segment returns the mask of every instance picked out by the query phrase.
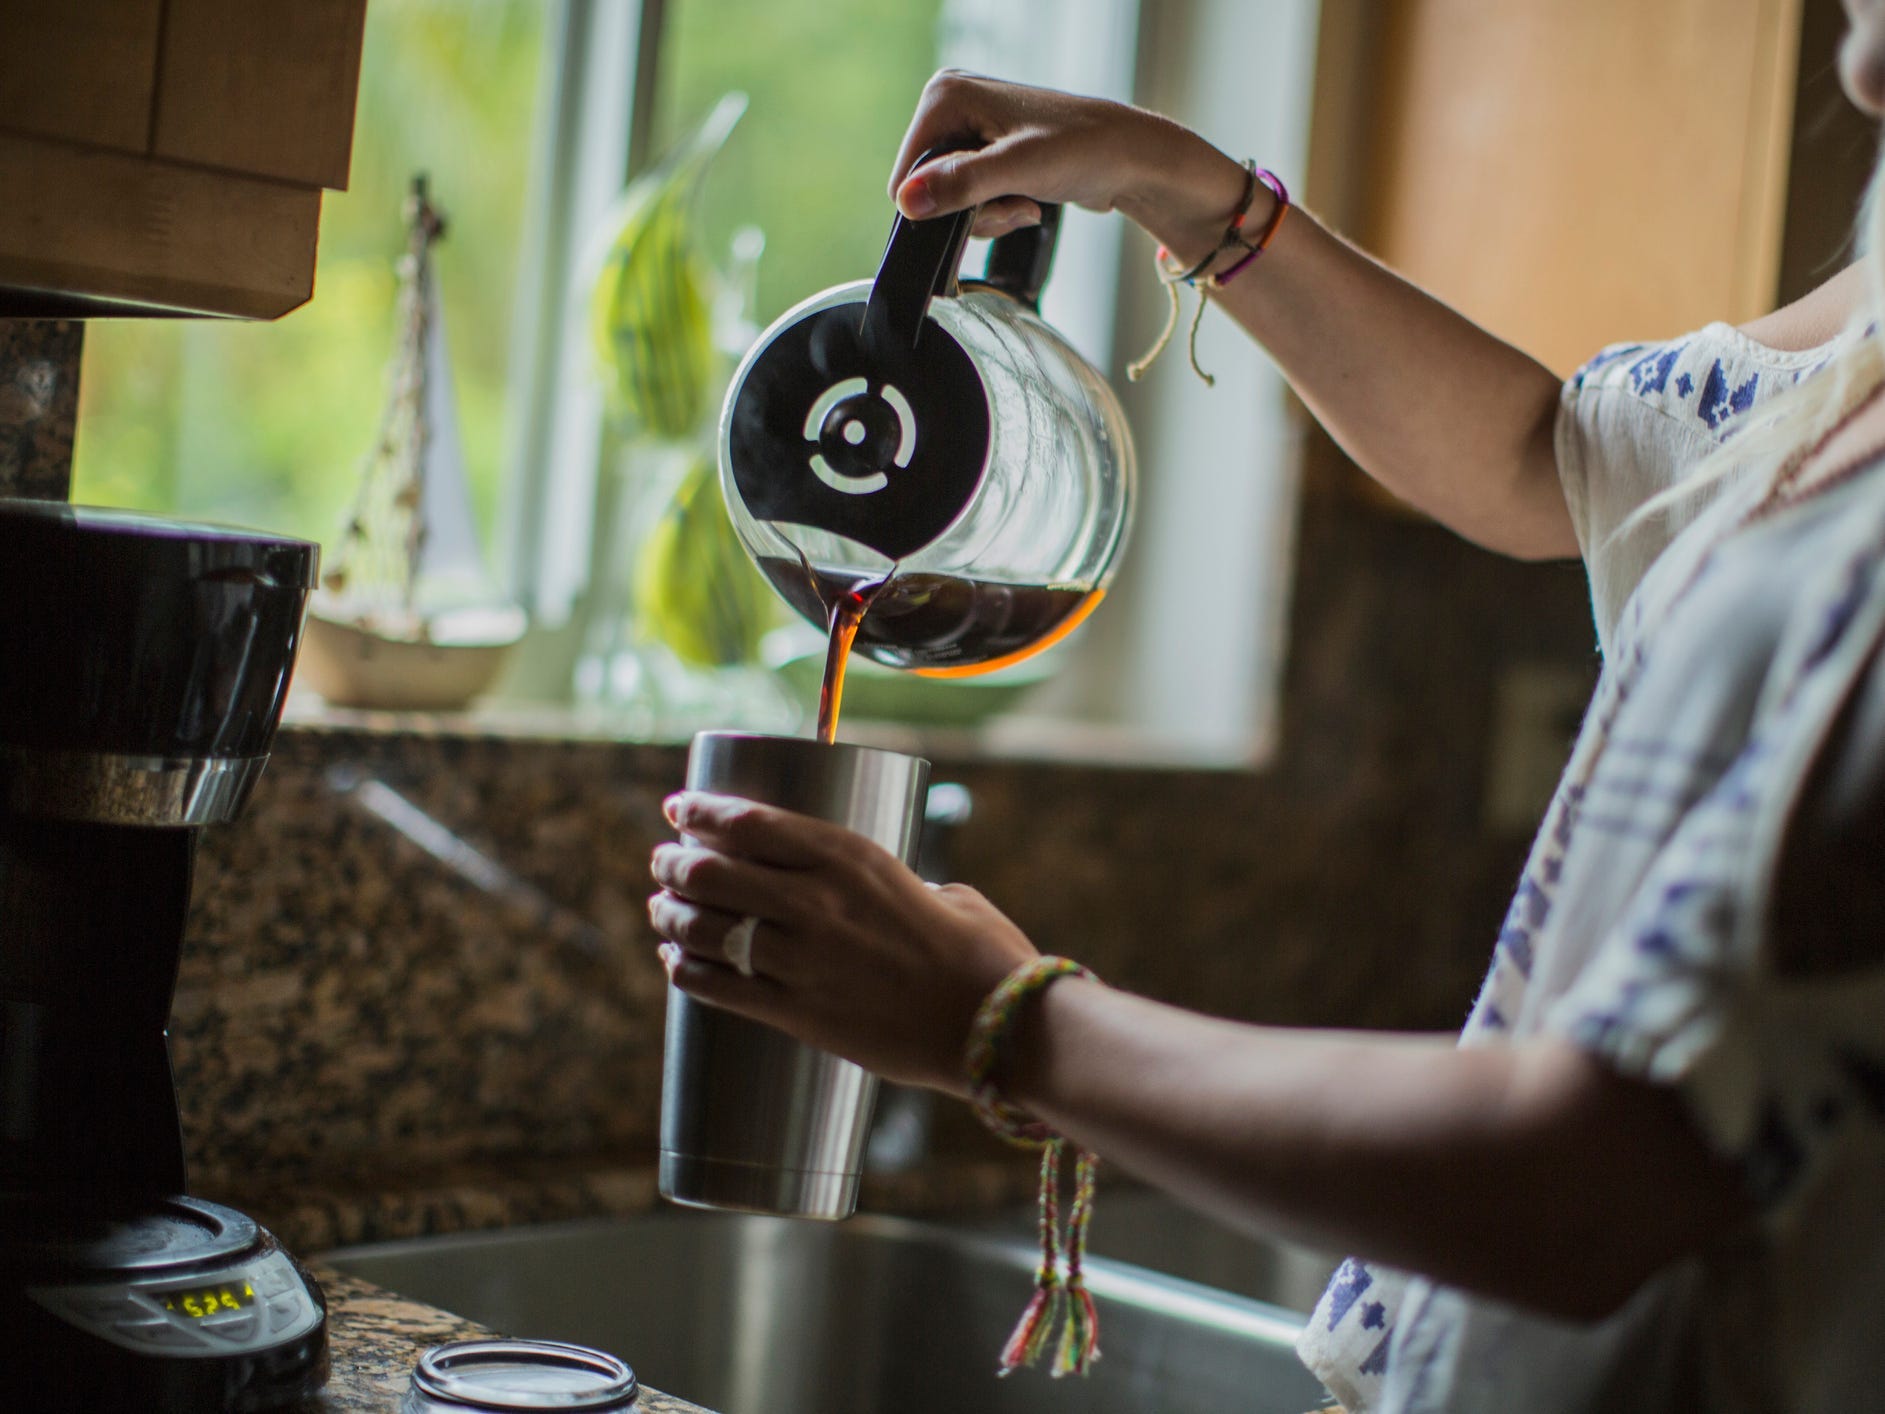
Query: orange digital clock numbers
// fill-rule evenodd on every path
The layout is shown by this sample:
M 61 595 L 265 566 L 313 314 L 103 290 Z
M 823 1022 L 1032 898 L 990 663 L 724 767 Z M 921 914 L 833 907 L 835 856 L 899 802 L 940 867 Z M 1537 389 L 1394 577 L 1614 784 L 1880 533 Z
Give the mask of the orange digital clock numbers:
M 252 1304 L 255 1298 L 253 1286 L 249 1282 L 223 1284 L 218 1286 L 171 1291 L 161 1294 L 165 1311 L 180 1312 L 194 1319 L 203 1319 L 223 1311 L 241 1310 Z

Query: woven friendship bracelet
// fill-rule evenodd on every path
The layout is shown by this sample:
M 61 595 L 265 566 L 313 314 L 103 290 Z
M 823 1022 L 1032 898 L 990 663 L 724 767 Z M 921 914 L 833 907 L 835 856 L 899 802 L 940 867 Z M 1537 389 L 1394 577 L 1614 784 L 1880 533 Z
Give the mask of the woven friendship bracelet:
M 1014 969 L 985 999 L 972 1022 L 964 1061 L 976 1114 L 991 1131 L 1012 1144 L 1042 1148 L 1038 1224 L 1041 1253 L 1033 1295 L 1001 1353 L 998 1373 L 1004 1375 L 1037 1362 L 1056 1327 L 1061 1333 L 1051 1372 L 1056 1379 L 1069 1374 L 1085 1375 L 1099 1355 L 1097 1313 L 1082 1272 L 1096 1180 L 1097 1158 L 1083 1148 L 1076 1151 L 1074 1198 L 1062 1241 L 1060 1209 L 1060 1167 L 1066 1140 L 1001 1096 L 996 1079 L 1013 1024 L 1026 1000 L 1058 979 L 1071 976 L 1097 980 L 1088 969 L 1064 957 L 1042 956 Z
M 1159 280 L 1168 288 L 1169 306 L 1166 321 L 1151 349 L 1142 358 L 1127 366 L 1128 379 L 1137 382 L 1168 346 L 1176 330 L 1180 312 L 1179 284 L 1189 284 L 1198 290 L 1198 300 L 1189 331 L 1188 346 L 1191 369 L 1208 386 L 1214 386 L 1215 378 L 1201 367 L 1197 357 L 1197 340 L 1206 301 L 1206 291 L 1221 289 L 1265 252 L 1280 228 L 1292 204 L 1286 187 L 1277 174 L 1246 160 L 1246 188 L 1219 244 L 1197 264 L 1183 272 L 1172 270 L 1167 249 L 1160 245 L 1153 258 Z M 1276 199 L 1271 215 L 1254 242 L 1244 235 L 1243 228 L 1258 183 L 1267 188 Z M 1204 273 L 1230 250 L 1241 251 L 1240 257 L 1222 272 Z
M 1092 977 L 1091 971 L 1064 957 L 1041 956 L 1015 969 L 984 999 L 972 1022 L 964 1060 L 971 1101 L 978 1116 L 991 1131 L 1012 1143 L 1032 1147 L 1057 1137 L 1052 1129 L 1001 1098 L 995 1078 L 1009 1033 L 1022 1004 L 1032 995 L 1064 976 Z

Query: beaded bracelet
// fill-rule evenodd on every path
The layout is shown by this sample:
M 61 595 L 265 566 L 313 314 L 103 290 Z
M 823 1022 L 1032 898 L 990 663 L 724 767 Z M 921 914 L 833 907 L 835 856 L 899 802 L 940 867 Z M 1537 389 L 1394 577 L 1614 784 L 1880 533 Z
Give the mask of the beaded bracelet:
M 1220 290 L 1269 248 L 1292 204 L 1286 186 L 1276 174 L 1247 159 L 1245 190 L 1220 242 L 1200 262 L 1182 273 L 1169 268 L 1169 251 L 1161 245 L 1153 257 L 1158 276 L 1169 292 L 1169 307 L 1166 322 L 1150 351 L 1127 367 L 1128 379 L 1137 382 L 1169 345 L 1180 315 L 1179 284 L 1190 284 L 1200 292 L 1189 331 L 1189 360 L 1194 373 L 1208 386 L 1214 386 L 1215 378 L 1201 367 L 1197 357 L 1197 340 L 1205 305 L 1205 290 Z M 1243 226 L 1259 182 L 1276 197 L 1271 216 L 1254 242 L 1244 237 Z M 1204 273 L 1229 249 L 1244 252 L 1229 268 L 1209 276 Z
M 1097 981 L 1088 969 L 1063 957 L 1041 956 L 1015 969 L 984 999 L 971 1024 L 964 1062 L 974 1112 L 991 1131 L 1011 1144 L 1042 1148 L 1039 1196 L 1039 1235 L 1042 1257 L 1036 1271 L 1034 1293 L 1000 1355 L 998 1373 L 1004 1376 L 1038 1361 L 1055 1326 L 1061 1333 L 1051 1375 L 1085 1374 L 1099 1357 L 1097 1310 L 1084 1282 L 1083 1264 L 1096 1180 L 1097 1157 L 1083 1148 L 1076 1149 L 1074 1197 L 1063 1242 L 1059 1211 L 1060 1165 L 1067 1142 L 1051 1128 L 1002 1098 L 995 1080 L 1014 1023 L 1025 1001 L 1062 977 L 1075 976 Z

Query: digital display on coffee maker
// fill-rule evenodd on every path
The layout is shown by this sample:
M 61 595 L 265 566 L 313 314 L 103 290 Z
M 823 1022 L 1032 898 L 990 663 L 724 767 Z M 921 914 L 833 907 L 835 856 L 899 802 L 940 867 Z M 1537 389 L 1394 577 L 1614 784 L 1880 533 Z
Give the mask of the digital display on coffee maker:
M 252 1284 L 246 1280 L 152 1292 L 167 1311 L 177 1312 L 194 1319 L 203 1319 L 221 1312 L 245 1309 L 254 1304 L 256 1298 Z

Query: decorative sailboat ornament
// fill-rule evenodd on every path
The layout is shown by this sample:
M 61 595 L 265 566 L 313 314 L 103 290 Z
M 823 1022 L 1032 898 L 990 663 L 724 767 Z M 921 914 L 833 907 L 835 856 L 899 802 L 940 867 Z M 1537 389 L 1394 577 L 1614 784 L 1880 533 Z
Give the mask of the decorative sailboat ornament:
M 522 609 L 501 601 L 483 560 L 465 472 L 443 318 L 431 257 L 432 246 L 445 234 L 445 217 L 430 203 L 425 176 L 415 176 L 406 206 L 408 248 L 401 261 L 396 343 L 384 413 L 340 537 L 310 608 L 302 668 L 314 690 L 336 705 L 427 710 L 460 708 L 489 686 L 527 624 Z

